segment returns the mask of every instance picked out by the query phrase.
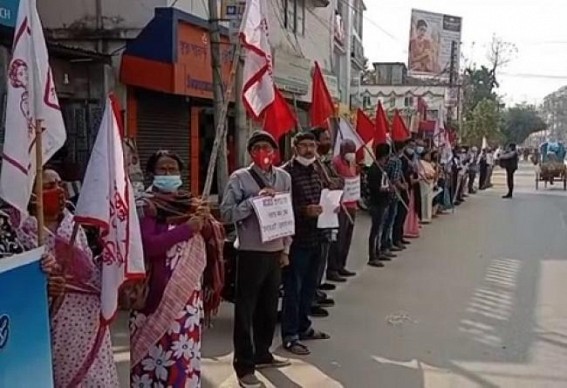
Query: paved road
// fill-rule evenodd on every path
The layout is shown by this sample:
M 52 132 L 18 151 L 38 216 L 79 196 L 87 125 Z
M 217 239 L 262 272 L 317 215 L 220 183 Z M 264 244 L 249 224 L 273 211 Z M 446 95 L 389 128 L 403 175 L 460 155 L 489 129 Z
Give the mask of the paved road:
M 567 387 L 567 305 L 563 297 L 567 291 L 567 197 L 559 186 L 534 192 L 533 167 L 523 165 L 517 176 L 518 193 L 513 201 L 499 199 L 504 190 L 502 173 L 497 173 L 495 189 L 473 196 L 457 210 L 457 214 L 444 216 L 432 225 L 424 227 L 421 239 L 415 241 L 407 251 L 384 269 L 366 268 L 365 244 L 370 221 L 364 216 L 358 220 L 353 250 L 349 260 L 360 275 L 333 294 L 337 302 L 330 318 L 316 321 L 317 327 L 332 334 L 332 340 L 313 344 L 311 356 L 294 360 L 292 366 L 283 370 L 263 373 L 261 377 L 268 387 L 442 388 L 447 387 Z M 205 333 L 204 354 L 204 387 L 237 387 L 231 368 L 231 306 L 225 306 L 213 329 Z M 127 344 L 123 322 L 115 332 L 118 363 L 123 377 L 127 372 Z

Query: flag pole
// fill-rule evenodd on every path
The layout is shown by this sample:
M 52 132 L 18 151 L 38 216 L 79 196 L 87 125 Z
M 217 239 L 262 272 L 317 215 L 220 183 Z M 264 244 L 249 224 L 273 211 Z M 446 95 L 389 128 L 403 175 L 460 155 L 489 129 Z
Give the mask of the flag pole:
M 225 93 L 224 100 L 217 125 L 215 138 L 211 152 L 202 196 L 203 199 L 207 199 L 210 194 L 213 179 L 218 157 L 220 146 L 226 135 L 226 131 L 227 127 L 226 118 L 231 97 L 232 97 L 236 74 L 238 68 L 241 48 L 240 40 L 237 41 L 233 55 L 233 61 Z
M 42 132 L 43 120 L 37 119 L 35 122 L 35 136 L 36 170 L 35 190 L 36 202 L 35 200 L 36 208 L 36 215 L 38 226 L 37 225 L 38 241 L 38 246 L 42 246 L 44 242 L 45 232 L 45 224 L 43 208 L 43 194 L 42 196 L 43 188 L 43 145 Z

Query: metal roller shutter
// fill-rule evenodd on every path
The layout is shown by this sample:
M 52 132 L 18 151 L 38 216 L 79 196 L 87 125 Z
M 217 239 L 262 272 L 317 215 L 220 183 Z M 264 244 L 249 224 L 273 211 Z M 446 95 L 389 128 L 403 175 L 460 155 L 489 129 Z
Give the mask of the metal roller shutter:
M 190 181 L 190 170 L 188 164 L 190 160 L 190 110 L 188 104 L 183 97 L 147 91 L 137 91 L 136 95 L 138 103 L 137 114 L 138 129 L 136 141 L 139 156 L 144 174 L 148 158 L 158 150 L 167 150 L 177 153 L 183 161 L 186 167 L 182 174 L 183 179 L 186 186 Z

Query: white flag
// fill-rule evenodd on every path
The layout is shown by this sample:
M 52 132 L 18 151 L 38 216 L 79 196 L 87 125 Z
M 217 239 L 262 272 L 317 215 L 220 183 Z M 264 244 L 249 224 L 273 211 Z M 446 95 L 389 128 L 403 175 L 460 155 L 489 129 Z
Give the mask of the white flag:
M 36 173 L 35 128 L 37 120 L 41 120 L 43 130 L 43 163 L 47 162 L 65 143 L 66 134 L 51 71 L 41 23 L 37 10 L 35 0 L 20 0 L 13 44 L 13 56 L 8 68 L 7 87 L 7 100 L 2 169 L 0 177 L 0 197 L 26 215 L 27 208 L 32 192 Z
M 481 150 L 485 150 L 488 149 L 489 146 L 486 137 L 483 137 L 482 142 Z
M 274 83 L 272 73 L 272 61 L 271 48 L 268 38 L 269 34 L 268 24 L 265 9 L 265 0 L 248 0 L 246 6 L 240 30 L 242 44 L 246 51 L 243 69 L 243 76 L 244 82 L 242 98 L 248 110 L 257 120 L 270 104 L 274 102 L 275 98 Z
M 108 97 L 104 114 L 94 147 L 88 164 L 76 209 L 75 220 L 80 223 L 100 226 L 103 246 L 102 259 L 101 307 L 102 318 L 107 322 L 112 319 L 117 309 L 119 288 L 127 280 L 143 277 L 145 273 L 140 226 L 136 210 L 132 186 L 125 168 L 123 149 L 116 113 L 113 108 L 111 98 Z
M 339 118 L 339 130 L 335 141 L 334 156 L 340 155 L 340 150 L 341 142 L 345 140 L 351 140 L 356 144 L 356 152 L 365 145 L 364 142 L 353 127 L 348 121 L 343 118 Z

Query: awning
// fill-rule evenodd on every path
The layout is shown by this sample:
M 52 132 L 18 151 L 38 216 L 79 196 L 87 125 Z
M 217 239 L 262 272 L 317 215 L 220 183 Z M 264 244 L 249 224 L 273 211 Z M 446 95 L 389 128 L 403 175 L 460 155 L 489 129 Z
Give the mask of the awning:
M 149 22 L 136 39 L 128 43 L 122 58 L 120 73 L 120 81 L 126 85 L 135 86 L 164 93 L 212 99 L 212 72 L 208 25 L 207 21 L 174 8 L 156 8 L 154 18 Z M 228 32 L 227 28 L 222 28 L 221 47 L 222 75 L 224 81 L 228 80 L 233 56 L 233 48 L 228 39 Z

